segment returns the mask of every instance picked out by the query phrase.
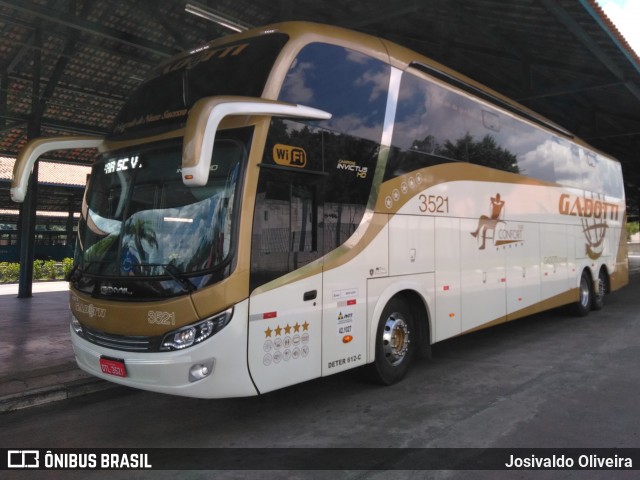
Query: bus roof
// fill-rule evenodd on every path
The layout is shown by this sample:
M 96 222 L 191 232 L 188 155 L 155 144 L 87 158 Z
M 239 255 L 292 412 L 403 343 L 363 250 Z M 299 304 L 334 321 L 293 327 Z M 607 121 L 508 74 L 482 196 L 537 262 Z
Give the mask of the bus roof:
M 210 48 L 258 35 L 266 35 L 278 32 L 287 34 L 291 40 L 284 54 L 292 58 L 305 45 L 311 42 L 324 42 L 338 44 L 366 54 L 385 62 L 403 71 L 414 68 L 470 93 L 525 117 L 554 132 L 586 147 L 593 148 L 566 129 L 525 106 L 494 90 L 426 56 L 386 39 L 340 27 L 305 21 L 293 21 L 273 24 L 248 30 L 244 32 L 220 38 L 206 44 L 203 48 Z M 275 99 L 277 97 L 279 85 L 267 84 L 263 97 Z M 181 56 L 200 51 L 196 49 L 191 52 L 186 52 Z M 283 68 L 288 68 L 289 62 L 283 62 Z M 282 77 L 276 73 L 273 77 Z

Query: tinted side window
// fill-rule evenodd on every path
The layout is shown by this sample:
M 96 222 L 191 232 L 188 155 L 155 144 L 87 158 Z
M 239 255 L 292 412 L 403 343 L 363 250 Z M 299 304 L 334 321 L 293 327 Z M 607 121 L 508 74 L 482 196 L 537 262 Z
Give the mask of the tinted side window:
M 315 107 L 332 113 L 332 119 L 318 123 L 325 129 L 376 142 L 380 141 L 382 132 L 390 73 L 390 67 L 382 62 L 357 52 L 338 46 L 319 43 L 314 43 L 303 48 L 299 53 L 286 77 L 282 87 L 279 100 Z
M 346 48 L 324 44 L 312 44 L 303 48 L 293 63 L 284 81 L 279 100 L 315 107 L 331 112 L 332 118 L 326 121 L 297 121 L 277 119 L 272 120 L 261 168 L 254 218 L 254 246 L 252 252 L 251 284 L 253 288 L 287 273 L 336 248 L 351 236 L 362 220 L 369 198 L 377 162 L 384 121 L 390 73 L 389 65 Z
M 465 95 L 406 71 L 402 80 L 392 142 L 392 150 L 385 175 L 385 180 L 413 170 L 449 161 L 462 161 L 486 166 L 516 173 L 519 171 L 515 152 L 505 145 L 504 138 L 513 125 L 505 124 L 499 113 Z
M 459 160 L 466 161 L 466 155 L 460 155 L 452 148 L 446 146 L 456 139 L 464 138 L 467 131 L 459 114 L 451 109 L 451 92 L 438 87 L 422 78 L 405 72 L 401 82 L 392 142 L 393 151 L 388 163 L 385 178 L 390 178 L 409 171 L 439 163 Z
M 292 65 L 283 84 L 280 96 L 281 100 L 308 105 L 328 111 L 332 114 L 331 120 L 309 123 L 289 122 L 273 123 L 266 154 L 268 158 L 272 145 L 278 142 L 304 147 L 309 167 L 324 172 L 324 213 L 320 220 L 324 233 L 324 253 L 331 251 L 347 240 L 359 225 L 367 206 L 377 162 L 384 121 L 390 77 L 390 66 L 376 59 L 340 46 L 317 43 L 303 48 Z
M 589 151 L 585 151 L 588 167 L 586 167 L 587 187 L 586 189 L 596 193 L 603 194 L 619 199 L 624 197 L 624 189 L 620 164 L 609 159 L 602 155 Z
M 555 169 L 559 159 L 571 159 L 571 153 L 568 142 L 511 114 L 454 89 L 446 87 L 430 79 L 411 72 L 405 72 L 401 84 L 390 157 L 385 174 L 385 180 L 416 169 L 451 161 L 462 161 L 529 176 L 552 183 L 556 181 Z M 572 170 L 563 173 L 575 176 Z
M 251 267 L 251 290 L 259 286 L 307 264 L 320 256 L 322 235 L 318 218 L 322 211 L 319 186 L 315 179 L 277 170 L 266 170 L 262 174 L 256 198 L 256 205 L 254 213 Z

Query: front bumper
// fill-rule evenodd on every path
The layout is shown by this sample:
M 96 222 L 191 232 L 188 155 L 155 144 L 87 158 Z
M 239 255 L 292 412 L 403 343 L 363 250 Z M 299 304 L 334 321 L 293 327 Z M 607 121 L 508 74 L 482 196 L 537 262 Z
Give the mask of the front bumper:
M 243 302 L 235 307 L 234 316 L 228 325 L 212 337 L 201 343 L 183 350 L 168 352 L 136 353 L 111 349 L 94 344 L 77 335 L 70 326 L 72 343 L 77 363 L 80 368 L 90 374 L 105 380 L 135 388 L 168 394 L 200 398 L 221 398 L 251 396 L 258 394 L 249 374 L 247 362 L 247 303 Z M 103 373 L 100 364 L 101 356 L 123 360 L 126 368 L 127 376 L 123 378 Z M 191 367 L 199 364 L 213 364 L 213 370 L 207 377 L 191 382 L 189 374 Z

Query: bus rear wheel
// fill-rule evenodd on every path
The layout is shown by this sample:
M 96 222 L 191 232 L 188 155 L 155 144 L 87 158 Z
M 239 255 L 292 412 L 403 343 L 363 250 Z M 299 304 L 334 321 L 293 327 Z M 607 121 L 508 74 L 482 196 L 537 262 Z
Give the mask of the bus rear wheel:
M 604 307 L 605 297 L 608 292 L 608 278 L 607 273 L 604 267 L 601 268 L 598 276 L 597 289 L 593 296 L 592 304 L 591 306 L 592 310 L 600 310 Z
M 593 300 L 593 286 L 590 274 L 585 269 L 582 273 L 579 286 L 579 297 L 577 302 L 572 305 L 572 311 L 577 316 L 583 317 L 587 315 L 592 308 Z
M 399 381 L 406 375 L 415 352 L 416 344 L 416 336 L 415 321 L 411 310 L 404 300 L 400 298 L 392 298 L 385 307 L 380 318 L 376 335 L 375 354 L 375 362 L 369 366 L 369 373 L 373 380 L 384 385 L 391 385 Z

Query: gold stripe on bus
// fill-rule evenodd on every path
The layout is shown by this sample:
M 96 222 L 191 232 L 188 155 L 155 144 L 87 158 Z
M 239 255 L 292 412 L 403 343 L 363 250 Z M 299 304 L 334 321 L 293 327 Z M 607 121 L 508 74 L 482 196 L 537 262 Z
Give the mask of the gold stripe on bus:
M 182 296 L 175 299 L 169 299 L 156 302 L 129 302 L 100 300 L 79 292 L 71 288 L 70 297 L 70 310 L 81 324 L 93 330 L 107 332 L 111 334 L 127 336 L 158 336 L 186 325 L 196 322 L 199 318 L 194 309 L 190 296 Z
M 450 182 L 461 181 L 486 182 L 559 187 L 558 184 L 543 181 L 513 173 L 496 170 L 491 168 L 463 162 L 453 162 L 423 168 L 399 176 L 383 183 L 380 187 L 375 208 L 377 212 L 395 213 L 418 193 L 434 186 Z
M 521 318 L 545 311 L 555 308 L 573 303 L 577 301 L 579 292 L 577 288 L 573 288 L 563 293 L 549 298 L 517 311 L 508 314 L 483 324 L 461 332 L 460 335 L 464 335 L 468 333 L 479 331 L 487 328 L 505 323 Z

